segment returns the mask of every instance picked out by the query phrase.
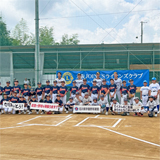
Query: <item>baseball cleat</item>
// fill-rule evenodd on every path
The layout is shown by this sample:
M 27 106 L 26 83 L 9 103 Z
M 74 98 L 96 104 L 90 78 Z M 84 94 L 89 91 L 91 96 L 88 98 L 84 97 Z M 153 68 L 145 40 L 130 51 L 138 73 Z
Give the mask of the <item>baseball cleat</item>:
M 155 117 L 157 117 L 157 114 L 155 114 Z
M 128 116 L 131 114 L 127 113 L 127 117 Z
M 39 114 L 39 111 L 37 111 L 36 114 Z
M 68 114 L 68 111 L 66 111 L 66 114 Z
M 46 113 L 42 111 L 41 114 L 41 115 Z
M 33 113 L 31 112 L 28 113 L 29 115 Z
M 25 114 L 26 114 L 25 110 L 24 113 Z
M 108 115 L 108 112 L 106 112 L 105 115 Z

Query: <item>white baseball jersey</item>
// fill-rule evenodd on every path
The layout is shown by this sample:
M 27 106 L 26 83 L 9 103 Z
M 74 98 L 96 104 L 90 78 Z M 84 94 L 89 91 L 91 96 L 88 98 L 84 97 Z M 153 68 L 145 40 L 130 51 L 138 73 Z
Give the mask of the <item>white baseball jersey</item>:
M 98 88 L 99 87 L 102 85 L 102 79 L 100 77 L 99 79 L 95 78 L 94 80 L 96 80 Z
M 81 80 L 78 79 L 76 80 L 74 81 L 76 81 L 76 85 L 78 88 L 78 90 L 83 83 L 83 79 L 79 79 Z
M 86 99 L 85 97 L 83 100 L 83 104 L 85 104 L 87 102 L 92 102 L 92 100 L 90 96 Z
M 108 102 L 106 98 L 103 99 L 105 100 L 101 100 L 101 98 L 98 102 L 101 106 L 104 105 L 106 105 Z
M 117 91 L 120 91 L 120 89 L 122 85 L 122 81 L 119 77 L 118 79 L 114 79 L 114 83 L 115 83 L 117 87 Z
M 156 102 L 153 100 L 152 102 L 150 101 L 147 102 L 147 107 L 153 108 L 157 106 Z
M 59 78 L 54 79 L 57 81 L 57 86 L 61 86 L 61 81 L 65 81 L 65 79 L 63 78 L 59 79 Z
M 148 86 L 144 86 L 142 87 L 141 87 L 140 91 L 142 91 L 142 95 L 146 95 L 144 96 L 148 95 L 149 89 L 149 87 Z
M 139 101 L 137 104 L 134 100 L 133 105 L 134 106 L 143 106 L 141 102 Z
M 76 96 L 74 99 L 74 101 L 76 105 L 80 105 L 81 102 L 82 104 L 83 99 L 80 95 L 79 98 L 81 101 L 80 103 Z
M 151 92 L 156 92 L 157 93 L 159 89 L 159 87 L 160 87 L 158 83 L 154 83 L 156 84 L 151 83 L 149 86 L 149 90 L 151 90 Z M 151 93 L 151 95 L 152 95 L 152 94 Z
M 74 105 L 76 103 L 74 101 L 70 102 L 69 100 L 67 103 L 67 104 Z

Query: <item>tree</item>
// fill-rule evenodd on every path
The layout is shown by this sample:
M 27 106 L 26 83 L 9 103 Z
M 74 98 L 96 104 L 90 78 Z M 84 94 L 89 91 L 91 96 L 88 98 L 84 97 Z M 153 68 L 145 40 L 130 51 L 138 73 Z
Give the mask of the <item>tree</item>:
M 78 39 L 78 34 L 74 34 L 70 37 L 69 38 L 68 34 L 64 34 L 62 37 L 62 41 L 59 43 L 62 45 L 76 45 L 81 41 L 79 40 Z
M 13 45 L 33 45 L 34 43 L 34 35 L 30 33 L 29 34 L 29 29 L 27 25 L 27 22 L 22 18 L 19 23 L 15 26 L 12 37 L 13 37 Z
M 7 30 L 7 27 L 5 23 L 2 18 L 1 16 L 0 18 L 0 46 L 8 46 L 12 45 L 12 43 L 10 35 L 10 31 Z
M 55 43 L 53 35 L 53 27 L 48 28 L 46 25 L 45 27 L 41 27 L 39 31 L 40 35 L 39 34 L 39 39 L 40 45 L 54 45 Z

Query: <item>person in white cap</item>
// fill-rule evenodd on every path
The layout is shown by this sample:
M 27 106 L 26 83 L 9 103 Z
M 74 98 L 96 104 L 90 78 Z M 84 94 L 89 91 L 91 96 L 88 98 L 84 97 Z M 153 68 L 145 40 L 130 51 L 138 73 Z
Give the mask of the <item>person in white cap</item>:
M 154 76 L 152 79 L 152 82 L 149 86 L 149 96 L 153 96 L 157 106 L 158 110 L 159 113 L 159 87 L 160 87 L 158 83 L 157 84 L 156 79 Z
M 149 91 L 149 87 L 147 86 L 147 82 L 145 79 L 143 82 L 144 86 L 141 87 L 140 92 L 140 99 L 141 97 L 143 107 L 146 108 L 147 103 L 148 99 Z
M 138 116 L 136 115 L 140 116 L 143 116 L 143 113 L 142 115 L 141 110 L 143 106 L 141 102 L 140 102 L 138 97 L 135 97 L 133 102 L 133 106 L 139 106 L 140 109 L 138 111 L 135 111 L 135 114 L 132 116 Z M 140 110 L 140 113 L 139 111 Z
M 101 107 L 101 111 L 103 114 L 106 109 L 106 113 L 104 114 L 108 115 L 109 105 L 108 101 L 102 93 L 100 96 L 100 100 L 98 102 Z

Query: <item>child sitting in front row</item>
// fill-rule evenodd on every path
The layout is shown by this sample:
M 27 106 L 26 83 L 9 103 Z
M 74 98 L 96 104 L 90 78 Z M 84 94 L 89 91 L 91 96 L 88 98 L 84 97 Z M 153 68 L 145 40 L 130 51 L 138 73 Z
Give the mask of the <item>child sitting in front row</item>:
M 73 100 L 73 97 L 69 97 L 69 101 L 65 104 L 66 113 L 70 112 L 69 111 L 73 112 L 73 108 L 75 103 Z

